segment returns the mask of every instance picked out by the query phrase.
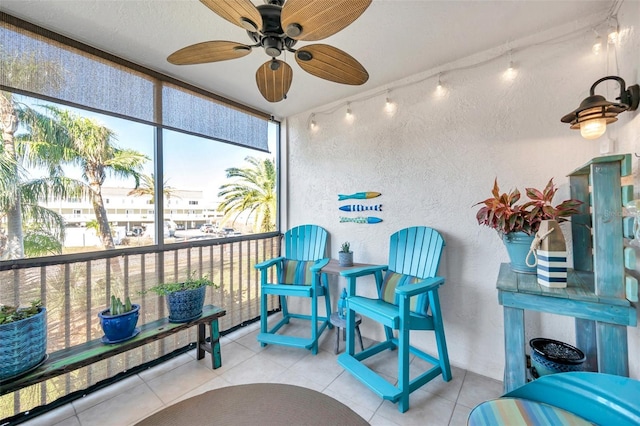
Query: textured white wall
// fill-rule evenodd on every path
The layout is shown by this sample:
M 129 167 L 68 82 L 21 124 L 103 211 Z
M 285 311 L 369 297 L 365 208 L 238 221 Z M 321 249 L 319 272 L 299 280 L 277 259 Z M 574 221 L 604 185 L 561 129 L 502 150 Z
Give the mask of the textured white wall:
M 442 98 L 433 95 L 437 79 L 420 80 L 441 70 L 430 70 L 391 86 L 389 96 L 398 106 L 394 114 L 384 113 L 385 88 L 372 89 L 370 99 L 350 101 L 355 118 L 352 124 L 346 123 L 344 103 L 317 108 L 316 112 L 317 132 L 308 130 L 309 112 L 288 118 L 286 156 L 287 212 L 284 228 L 307 223 L 320 224 L 330 232 L 331 255 L 336 258 L 341 242 L 350 240 L 357 262 L 386 263 L 389 234 L 411 225 L 428 225 L 441 231 L 447 244 L 440 272 L 447 280 L 441 292 L 450 357 L 454 365 L 501 380 L 504 366 L 502 309 L 497 300 L 495 283 L 500 263 L 509 261 L 505 250 L 495 231 L 477 225 L 475 203 L 488 197 L 495 177 L 504 191 L 517 186 L 523 193 L 526 186 L 543 187 L 551 176 L 560 188 L 556 202 L 569 197 L 567 174 L 599 154 L 601 141 L 586 141 L 559 120 L 562 116 L 578 106 L 593 82 L 604 75 L 617 73 L 613 54 L 594 56 L 589 49 L 595 36 L 588 30 L 570 40 L 519 48 L 562 34 L 574 27 L 567 26 L 512 43 L 517 74 L 513 82 L 502 79 L 509 59 L 503 57 L 474 67 L 501 50 L 480 53 L 441 68 L 445 70 L 469 64 L 470 68 L 443 74 L 442 80 L 448 92 Z M 619 14 L 620 24 L 626 31 L 617 52 L 620 74 L 630 85 L 640 81 L 640 2 L 626 2 Z M 339 223 L 340 212 L 336 194 L 378 190 L 383 196 L 365 203 L 383 203 L 383 212 L 370 212 L 385 221 L 374 225 Z M 527 340 L 540 335 L 575 343 L 571 318 L 527 312 Z M 609 152 L 640 152 L 640 119 L 637 112 L 623 114 L 607 134 L 618 139 Z M 639 332 L 629 328 L 632 376 L 640 378 Z M 381 330 L 366 321 L 362 324 L 365 336 L 381 338 Z M 435 347 L 431 338 L 418 339 L 418 345 L 431 352 Z M 608 100 L 615 97 L 613 88 L 607 95 Z M 334 302 L 339 291 L 334 285 Z

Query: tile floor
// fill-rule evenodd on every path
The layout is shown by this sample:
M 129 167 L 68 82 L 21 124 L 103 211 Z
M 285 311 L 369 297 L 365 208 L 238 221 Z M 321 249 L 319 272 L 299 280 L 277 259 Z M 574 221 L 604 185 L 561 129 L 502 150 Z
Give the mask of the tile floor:
M 259 324 L 256 323 L 221 338 L 222 368 L 212 370 L 208 353 L 202 361 L 195 361 L 195 349 L 92 394 L 24 423 L 28 425 L 87 426 L 130 425 L 173 403 L 216 388 L 255 382 L 285 383 L 314 389 L 330 396 L 349 406 L 372 425 L 466 425 L 470 410 L 481 402 L 502 395 L 502 382 L 457 368 L 452 367 L 453 381 L 445 382 L 438 378 L 412 393 L 410 399 L 410 409 L 402 415 L 396 405 L 381 399 L 339 366 L 334 352 L 336 337 L 333 329 L 323 334 L 319 353 L 314 357 L 309 351 L 273 345 L 262 348 L 256 340 Z M 380 359 L 374 368 L 382 374 L 397 378 L 395 360 Z M 302 324 L 287 325 L 295 332 L 296 327 L 302 329 Z M 412 366 L 416 366 L 422 360 L 412 359 Z M 372 342 L 364 338 L 365 348 Z M 340 342 L 340 350 L 344 350 L 344 342 Z

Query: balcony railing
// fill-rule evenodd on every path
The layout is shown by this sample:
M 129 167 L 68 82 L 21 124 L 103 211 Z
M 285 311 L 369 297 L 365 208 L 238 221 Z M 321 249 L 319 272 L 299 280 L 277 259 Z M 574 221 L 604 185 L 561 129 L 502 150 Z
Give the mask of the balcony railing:
M 98 312 L 108 307 L 112 293 L 124 299 L 128 294 L 133 302 L 141 305 L 139 325 L 168 316 L 163 298 L 152 293 L 140 294 L 158 283 L 184 280 L 190 273 L 197 276 L 208 275 L 218 287 L 208 287 L 205 303 L 224 307 L 228 313 L 219 321 L 221 331 L 228 330 L 260 316 L 259 274 L 253 266 L 257 263 L 279 255 L 280 234 L 273 233 L 259 235 L 176 243 L 159 248 L 154 246 L 34 259 L 24 259 L 0 264 L 0 304 L 25 305 L 39 298 L 47 309 L 47 351 L 52 352 L 102 337 Z M 74 392 L 80 391 L 129 369 L 157 359 L 196 340 L 196 327 L 69 373 L 0 397 L 0 420 L 39 406 L 47 404 Z M 277 306 L 277 299 L 272 299 L 269 310 Z

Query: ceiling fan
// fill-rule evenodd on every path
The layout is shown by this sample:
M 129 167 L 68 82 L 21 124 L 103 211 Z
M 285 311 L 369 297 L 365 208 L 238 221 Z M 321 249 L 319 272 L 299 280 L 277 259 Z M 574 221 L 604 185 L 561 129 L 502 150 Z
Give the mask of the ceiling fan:
M 228 41 L 210 41 L 199 43 L 182 48 L 168 56 L 167 60 L 174 65 L 200 64 L 240 58 L 249 54 L 253 48 L 262 47 L 268 56 L 273 58 L 259 67 L 256 73 L 256 83 L 261 94 L 268 102 L 278 102 L 285 99 L 292 82 L 292 68 L 285 62 L 276 58 L 284 51 L 293 52 L 296 61 L 303 70 L 317 77 L 339 83 L 354 85 L 364 84 L 369 78 L 367 71 L 356 59 L 341 50 L 326 44 L 313 44 L 294 49 L 294 45 L 299 41 L 314 41 L 323 39 L 340 31 L 357 19 L 371 4 L 370 0 L 264 0 L 265 4 L 254 6 L 250 0 L 199 0 L 215 13 L 228 21 L 245 29 L 254 44 L 245 44 Z

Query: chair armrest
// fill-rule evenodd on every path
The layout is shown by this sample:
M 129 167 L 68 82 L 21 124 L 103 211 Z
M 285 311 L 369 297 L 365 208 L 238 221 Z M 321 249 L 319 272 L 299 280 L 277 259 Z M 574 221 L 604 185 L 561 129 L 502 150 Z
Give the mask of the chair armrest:
M 281 256 L 282 257 L 273 258 L 269 260 L 254 265 L 254 268 L 263 270 L 274 265 L 279 262 L 281 262 L 286 258 Z
M 322 268 L 328 264 L 330 260 L 329 258 L 323 258 L 325 259 L 320 259 L 316 261 L 316 263 L 309 269 L 313 272 L 320 272 Z
M 431 277 L 433 278 L 428 278 L 420 282 L 412 284 L 407 284 L 399 286 L 395 289 L 395 293 L 401 296 L 407 296 L 411 297 L 419 294 L 434 290 L 444 283 L 444 277 Z
M 340 272 L 340 275 L 348 278 L 353 277 L 358 277 L 372 274 L 378 271 L 385 271 L 388 269 L 388 265 L 379 265 L 375 266 L 371 266 L 358 268 L 355 268 Z

